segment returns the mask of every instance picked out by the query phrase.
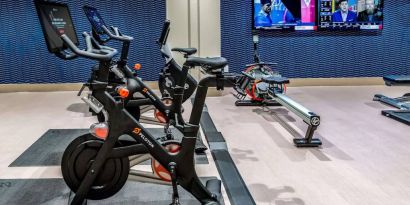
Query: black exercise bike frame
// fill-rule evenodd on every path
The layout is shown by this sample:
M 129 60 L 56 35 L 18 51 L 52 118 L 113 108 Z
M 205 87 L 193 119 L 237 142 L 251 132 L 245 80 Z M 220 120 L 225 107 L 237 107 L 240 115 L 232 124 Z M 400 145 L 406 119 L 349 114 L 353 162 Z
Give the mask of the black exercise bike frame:
M 106 71 L 109 69 L 110 62 L 100 62 L 99 69 L 103 75 L 99 75 L 98 81 L 93 82 L 94 90 L 93 96 L 103 105 L 109 116 L 108 124 L 110 129 L 109 134 L 98 153 L 93 164 L 92 164 L 78 189 L 74 198 L 71 204 L 81 204 L 86 197 L 87 193 L 107 159 L 126 157 L 133 155 L 150 153 L 154 158 L 169 171 L 171 172 L 171 166 L 177 166 L 175 168 L 178 184 L 189 192 L 203 204 L 210 202 L 217 202 L 216 196 L 209 192 L 200 181 L 195 171 L 194 155 L 194 151 L 200 120 L 208 89 L 210 87 L 216 86 L 221 80 L 231 82 L 234 80 L 225 78 L 223 74 L 215 75 L 209 75 L 199 82 L 190 118 L 188 124 L 183 120 L 180 109 L 183 96 L 184 88 L 183 90 L 184 81 L 179 82 L 175 89 L 175 101 L 173 110 L 177 110 L 175 117 L 179 123 L 175 127 L 183 133 L 184 137 L 182 138 L 180 151 L 176 154 L 171 154 L 166 151 L 161 144 L 155 137 L 124 109 L 124 101 L 115 99 L 110 93 L 106 91 L 108 76 Z M 130 136 L 139 144 L 135 144 L 127 146 L 115 147 L 116 143 L 120 136 L 125 134 Z M 185 81 L 188 71 L 191 67 L 184 64 L 183 69 L 184 74 L 183 78 Z

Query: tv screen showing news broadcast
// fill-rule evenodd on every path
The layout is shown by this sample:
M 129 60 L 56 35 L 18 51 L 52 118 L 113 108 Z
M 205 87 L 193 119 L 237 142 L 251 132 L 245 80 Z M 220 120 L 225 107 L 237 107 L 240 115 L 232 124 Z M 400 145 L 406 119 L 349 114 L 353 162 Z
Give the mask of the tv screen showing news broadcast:
M 316 26 L 316 0 L 253 0 L 253 29 L 262 30 L 315 30 Z
M 318 0 L 318 29 L 323 30 L 381 30 L 383 27 L 383 0 Z

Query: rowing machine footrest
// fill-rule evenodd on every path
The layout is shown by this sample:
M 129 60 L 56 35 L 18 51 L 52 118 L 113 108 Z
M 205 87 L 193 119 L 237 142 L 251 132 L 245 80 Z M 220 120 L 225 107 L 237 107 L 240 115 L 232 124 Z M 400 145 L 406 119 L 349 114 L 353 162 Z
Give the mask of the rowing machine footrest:
M 303 138 L 299 138 L 297 139 L 293 139 L 294 143 L 297 147 L 317 147 L 322 145 L 322 143 L 320 139 L 314 138 L 309 141 L 307 139 Z

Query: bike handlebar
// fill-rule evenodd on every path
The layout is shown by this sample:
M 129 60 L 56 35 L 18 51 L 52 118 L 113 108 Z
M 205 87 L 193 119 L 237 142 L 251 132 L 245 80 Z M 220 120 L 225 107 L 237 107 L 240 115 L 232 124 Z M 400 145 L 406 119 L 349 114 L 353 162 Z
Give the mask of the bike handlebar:
M 94 41 L 94 44 L 96 48 L 93 47 L 93 43 L 92 38 L 88 33 L 84 32 L 83 35 L 86 45 L 86 49 L 84 50 L 78 48 L 71 40 L 68 36 L 64 34 L 60 36 L 60 37 L 68 48 L 74 53 L 68 54 L 70 53 L 60 53 L 58 57 L 62 57 L 67 60 L 72 59 L 78 56 L 101 61 L 108 61 L 112 59 L 118 52 L 117 50 L 106 46 L 101 46 Z
M 119 27 L 115 27 L 111 26 L 111 28 L 114 32 L 114 34 L 104 25 L 103 24 L 102 28 L 107 35 L 111 38 L 117 40 L 127 42 L 129 42 L 133 40 L 133 37 L 124 35 L 121 34 L 118 28 Z
M 158 43 L 161 45 L 165 45 L 166 43 L 169 32 L 170 22 L 169 20 L 165 20 L 165 22 L 164 22 L 160 38 L 159 37 Z

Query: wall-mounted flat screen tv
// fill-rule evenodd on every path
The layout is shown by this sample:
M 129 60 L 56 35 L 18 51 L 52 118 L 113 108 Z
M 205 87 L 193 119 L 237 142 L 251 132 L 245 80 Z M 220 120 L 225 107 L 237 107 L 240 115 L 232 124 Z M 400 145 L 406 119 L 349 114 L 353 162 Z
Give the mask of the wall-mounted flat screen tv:
M 253 29 L 262 30 L 316 30 L 316 0 L 253 0 Z
M 381 30 L 383 26 L 383 0 L 318 0 L 318 29 L 321 30 Z

